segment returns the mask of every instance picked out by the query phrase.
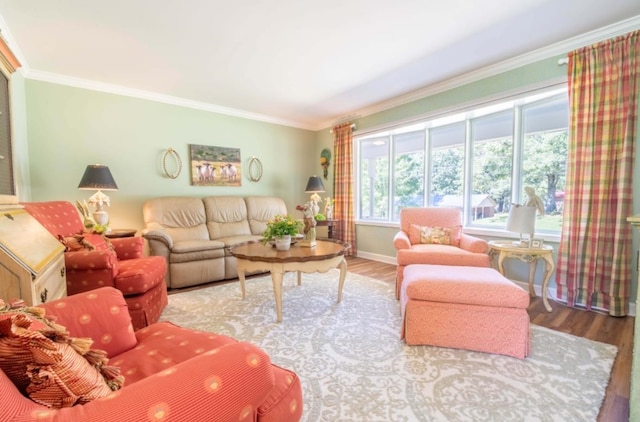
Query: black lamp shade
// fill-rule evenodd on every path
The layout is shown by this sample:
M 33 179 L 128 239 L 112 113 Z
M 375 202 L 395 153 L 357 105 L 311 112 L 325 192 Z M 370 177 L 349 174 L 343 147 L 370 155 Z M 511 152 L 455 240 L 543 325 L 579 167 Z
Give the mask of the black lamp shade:
M 325 192 L 325 189 L 323 185 L 322 181 L 320 177 L 314 175 L 309 178 L 305 191 L 307 193 Z
M 78 189 L 91 190 L 117 190 L 118 188 L 115 181 L 112 176 L 108 167 L 97 164 L 95 165 L 88 165 L 78 186 Z

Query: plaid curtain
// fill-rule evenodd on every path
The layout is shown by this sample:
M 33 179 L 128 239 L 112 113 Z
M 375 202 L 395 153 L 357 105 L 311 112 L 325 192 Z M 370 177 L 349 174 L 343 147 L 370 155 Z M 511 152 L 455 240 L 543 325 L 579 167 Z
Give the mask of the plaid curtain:
M 569 151 L 563 220 L 557 270 L 558 298 L 566 291 L 568 306 L 596 307 L 608 310 L 611 316 L 626 316 L 631 281 L 630 265 L 631 227 L 626 221 L 632 210 L 632 185 L 635 137 L 638 108 L 637 92 L 640 75 L 640 30 L 578 50 L 569 54 L 568 79 L 569 83 L 570 119 Z
M 347 255 L 356 255 L 356 238 L 354 218 L 353 197 L 353 146 L 352 127 L 351 123 L 344 123 L 333 128 L 334 138 L 334 193 L 335 199 L 334 212 L 335 218 L 339 220 L 339 238 L 343 241 L 348 242 L 352 247 L 347 251 Z

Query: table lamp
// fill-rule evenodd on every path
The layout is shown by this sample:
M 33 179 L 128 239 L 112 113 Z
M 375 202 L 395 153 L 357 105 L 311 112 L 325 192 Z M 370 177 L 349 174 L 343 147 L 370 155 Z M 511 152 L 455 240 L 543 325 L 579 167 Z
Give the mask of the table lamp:
M 96 206 L 96 211 L 92 214 L 96 223 L 104 226 L 108 224 L 109 218 L 108 213 L 104 210 L 103 205 L 110 206 L 109 197 L 102 192 L 102 190 L 109 190 L 116 191 L 118 187 L 115 182 L 108 167 L 98 164 L 93 165 L 88 165 L 78 186 L 78 189 L 85 190 L 97 190 L 97 192 L 89 198 L 89 204 Z
M 530 242 L 534 235 L 535 229 L 536 211 L 537 211 L 536 207 L 520 206 L 522 205 L 513 204 L 509 212 L 506 228 L 508 231 L 515 232 L 520 234 L 520 239 L 517 243 L 521 246 L 529 246 Z M 523 237 L 524 232 L 529 234 L 529 239 L 524 241 Z
M 314 215 L 318 213 L 319 210 L 318 203 L 321 199 L 320 195 L 317 193 L 321 193 L 326 192 L 322 182 L 321 178 L 315 175 L 309 178 L 305 191 L 307 193 L 311 193 L 311 204 L 314 208 Z

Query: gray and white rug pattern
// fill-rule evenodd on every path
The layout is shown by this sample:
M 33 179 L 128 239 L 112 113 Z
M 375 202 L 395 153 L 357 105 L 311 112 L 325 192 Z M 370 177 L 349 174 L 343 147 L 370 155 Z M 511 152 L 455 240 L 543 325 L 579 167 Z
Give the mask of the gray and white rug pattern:
M 532 353 L 525 361 L 499 355 L 425 346 L 407 346 L 399 338 L 401 319 L 392 284 L 348 272 L 342 302 L 336 304 L 338 272 L 333 270 L 327 273 L 303 274 L 303 284 L 297 287 L 295 273 L 285 274 L 283 293 L 283 322 L 275 323 L 275 305 L 270 276 L 247 279 L 247 297 L 242 301 L 238 282 L 171 295 L 162 318 L 187 327 L 224 334 L 256 344 L 268 352 L 273 362 L 296 372 L 302 381 L 304 404 L 303 421 L 596 421 L 617 351 L 615 346 L 600 343 L 531 325 Z

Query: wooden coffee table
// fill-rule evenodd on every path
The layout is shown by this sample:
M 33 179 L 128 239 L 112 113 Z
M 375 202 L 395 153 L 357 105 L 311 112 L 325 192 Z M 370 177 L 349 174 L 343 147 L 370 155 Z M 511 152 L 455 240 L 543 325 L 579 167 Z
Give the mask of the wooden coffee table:
M 351 245 L 338 241 L 317 240 L 317 245 L 311 248 L 294 245 L 287 251 L 278 251 L 274 247 L 257 242 L 247 243 L 232 247 L 229 252 L 237 258 L 237 269 L 243 300 L 246 294 L 245 285 L 245 273 L 252 271 L 269 271 L 271 275 L 275 298 L 277 315 L 277 322 L 282 322 L 282 288 L 283 276 L 285 272 L 298 271 L 297 282 L 301 285 L 301 273 L 325 272 L 333 268 L 340 268 L 337 303 L 342 300 L 342 291 L 347 270 L 347 265 L 344 255 Z

